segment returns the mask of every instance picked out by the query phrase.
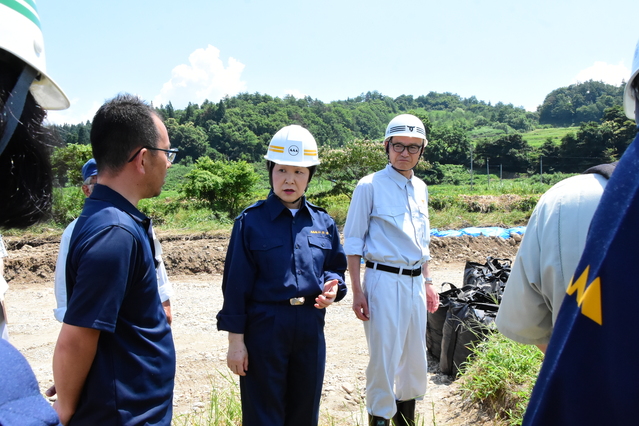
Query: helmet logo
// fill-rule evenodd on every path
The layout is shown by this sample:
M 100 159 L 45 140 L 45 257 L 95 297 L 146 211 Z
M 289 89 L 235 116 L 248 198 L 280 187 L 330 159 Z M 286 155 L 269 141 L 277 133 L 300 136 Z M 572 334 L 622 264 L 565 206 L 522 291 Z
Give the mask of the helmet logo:
M 299 149 L 296 145 L 292 145 L 288 148 L 288 152 L 291 156 L 295 156 L 299 154 Z
M 416 126 L 407 126 L 410 131 L 413 132 L 415 127 Z

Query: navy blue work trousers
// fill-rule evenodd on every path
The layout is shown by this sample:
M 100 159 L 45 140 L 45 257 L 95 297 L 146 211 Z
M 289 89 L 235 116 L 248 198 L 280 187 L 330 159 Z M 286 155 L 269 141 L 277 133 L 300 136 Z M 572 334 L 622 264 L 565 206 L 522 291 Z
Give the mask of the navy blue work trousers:
M 248 353 L 249 366 L 246 376 L 240 378 L 240 384 L 243 418 L 243 426 L 313 426 L 318 424 L 320 402 L 326 359 L 326 349 L 324 333 L 325 309 L 320 310 L 311 305 L 295 306 L 279 304 L 251 303 L 248 307 L 247 325 L 244 338 Z

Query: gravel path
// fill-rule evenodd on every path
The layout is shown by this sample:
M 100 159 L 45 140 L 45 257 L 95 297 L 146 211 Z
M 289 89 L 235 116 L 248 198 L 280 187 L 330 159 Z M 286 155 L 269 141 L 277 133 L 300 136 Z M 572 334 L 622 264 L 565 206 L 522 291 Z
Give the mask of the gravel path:
M 174 316 L 173 330 L 178 355 L 174 405 L 176 415 L 204 408 L 212 388 L 227 388 L 237 378 L 229 376 L 226 361 L 227 333 L 217 332 L 215 315 L 222 305 L 221 275 L 216 274 L 170 276 L 175 288 L 175 296 L 172 301 Z M 338 424 L 364 424 L 365 412 L 364 406 L 365 370 L 368 357 L 363 328 L 351 309 L 350 293 L 345 300 L 330 307 L 326 322 L 327 350 L 327 362 L 322 404 L 322 415 L 329 423 L 332 418 Z M 10 341 L 27 357 L 33 368 L 43 391 L 52 384 L 51 359 L 60 325 L 53 319 L 52 310 L 55 303 L 52 282 L 11 283 L 6 299 L 10 324 Z M 488 424 L 473 410 L 463 407 L 457 384 L 448 377 L 437 373 L 437 361 L 430 360 L 429 390 L 423 401 L 418 403 L 417 410 L 423 417 L 426 425 L 473 425 Z M 433 265 L 433 275 L 438 283 L 446 281 L 461 283 L 464 263 Z

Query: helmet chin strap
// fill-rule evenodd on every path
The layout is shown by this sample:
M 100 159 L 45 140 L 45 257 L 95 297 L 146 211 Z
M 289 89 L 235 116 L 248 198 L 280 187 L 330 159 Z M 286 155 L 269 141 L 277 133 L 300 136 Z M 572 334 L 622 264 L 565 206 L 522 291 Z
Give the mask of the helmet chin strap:
M 287 202 L 285 203 L 291 204 L 295 204 L 299 202 L 304 196 L 306 191 L 304 191 L 304 194 L 297 199 L 292 202 Z M 273 188 L 271 188 L 271 191 L 275 197 L 276 197 L 284 204 L 285 204 L 284 200 L 281 199 L 273 190 Z
M 395 170 L 399 172 L 405 172 L 410 171 L 414 169 L 414 167 L 413 167 L 409 169 L 400 169 L 391 164 L 390 162 L 388 163 L 392 165 L 390 166 Z
M 29 66 L 25 65 L 13 89 L 9 95 L 6 102 L 3 107 L 0 115 L 6 123 L 2 137 L 0 140 L 0 156 L 5 149 L 20 121 L 21 116 L 31 84 L 37 75 L 37 71 Z

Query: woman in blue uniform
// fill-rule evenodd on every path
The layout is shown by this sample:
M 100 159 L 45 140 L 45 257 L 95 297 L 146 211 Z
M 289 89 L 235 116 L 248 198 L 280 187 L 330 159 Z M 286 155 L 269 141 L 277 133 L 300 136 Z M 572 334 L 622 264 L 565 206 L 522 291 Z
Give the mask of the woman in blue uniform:
M 290 125 L 278 131 L 270 142 L 266 157 L 272 191 L 268 197 L 247 208 L 236 218 L 226 258 L 223 282 L 224 306 L 217 316 L 218 329 L 229 332 L 228 365 L 232 372 L 239 375 L 244 426 L 263 425 L 285 425 L 294 426 L 317 425 L 326 354 L 324 331 L 325 308 L 346 295 L 344 280 L 346 259 L 335 222 L 323 209 L 309 203 L 303 195 L 319 162 L 316 143 L 309 131 L 297 125 Z

